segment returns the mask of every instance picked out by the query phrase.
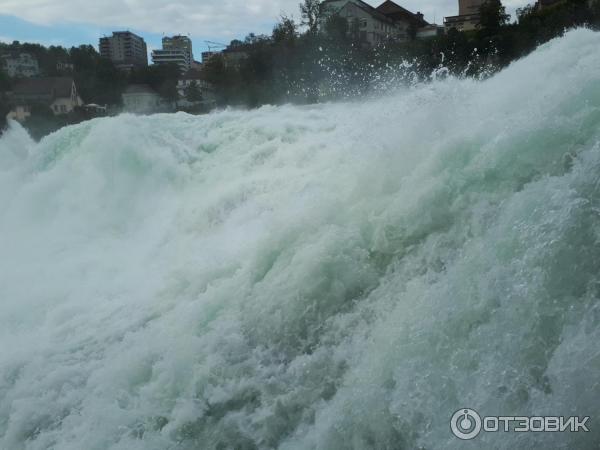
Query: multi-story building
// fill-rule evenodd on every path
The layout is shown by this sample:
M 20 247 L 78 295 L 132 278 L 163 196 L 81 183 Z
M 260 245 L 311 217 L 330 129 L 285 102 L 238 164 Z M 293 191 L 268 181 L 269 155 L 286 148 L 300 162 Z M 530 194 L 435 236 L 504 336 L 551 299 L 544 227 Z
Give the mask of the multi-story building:
M 201 53 L 202 59 L 202 64 L 204 64 L 208 62 L 213 56 L 220 54 L 220 52 L 210 51 L 205 51 Z
M 139 67 L 144 67 L 148 65 L 147 45 L 143 38 L 135 34 L 127 31 L 121 32 L 113 32 L 112 36 L 107 36 L 100 38 L 99 44 L 99 48 L 101 56 L 111 60 L 119 69 L 128 70 Z
M 325 29 L 325 23 L 332 15 L 336 15 L 347 20 L 350 32 L 356 35 L 359 41 L 371 45 L 377 45 L 387 41 L 404 41 L 415 37 L 416 30 L 428 25 L 421 13 L 413 13 L 393 2 L 388 0 L 375 8 L 361 0 L 325 0 L 321 5 L 322 10 L 321 20 L 319 25 L 321 30 Z
M 150 114 L 162 111 L 168 111 L 168 104 L 161 98 L 157 92 L 153 90 L 150 86 L 142 84 L 129 85 L 122 94 L 123 110 L 126 112 L 140 114 Z
M 459 0 L 459 15 L 461 16 L 473 14 L 478 14 L 481 7 L 485 0 Z
M 210 101 L 214 101 L 214 88 L 211 84 L 204 80 L 199 72 L 194 70 L 190 70 L 181 77 L 178 81 L 177 88 L 180 99 L 186 99 L 188 88 L 192 85 L 196 85 L 201 95 L 203 101 L 207 100 Z
M 332 15 L 336 15 L 347 20 L 349 29 L 356 39 L 364 44 L 374 46 L 389 40 L 395 40 L 404 38 L 403 31 L 394 21 L 375 9 L 375 8 L 360 0 L 326 0 L 321 4 L 322 12 L 322 17 L 320 25 L 321 30 L 325 28 L 325 23 Z
M 445 34 L 445 30 L 444 26 L 439 25 L 435 24 L 430 24 L 418 29 L 416 33 L 416 39 L 421 40 L 428 39 L 444 35 Z
M 480 9 L 485 0 L 459 0 L 459 14 L 456 16 L 452 16 L 444 18 L 444 23 L 446 30 L 454 28 L 460 31 L 469 31 L 477 29 L 480 23 Z
M 13 77 L 34 77 L 40 75 L 40 71 L 38 61 L 31 55 L 27 53 L 20 53 L 16 54 L 6 54 L 1 57 L 1 62 L 8 76 Z
M 249 57 L 248 52 L 242 47 L 235 46 L 233 47 L 230 46 L 222 51 L 221 54 L 223 61 L 224 66 L 227 67 L 239 68 Z
M 152 51 L 152 59 L 154 64 L 174 64 L 178 65 L 182 73 L 184 73 L 191 69 L 194 62 L 192 46 L 192 42 L 189 37 L 180 35 L 169 37 L 164 37 L 162 40 L 162 49 Z

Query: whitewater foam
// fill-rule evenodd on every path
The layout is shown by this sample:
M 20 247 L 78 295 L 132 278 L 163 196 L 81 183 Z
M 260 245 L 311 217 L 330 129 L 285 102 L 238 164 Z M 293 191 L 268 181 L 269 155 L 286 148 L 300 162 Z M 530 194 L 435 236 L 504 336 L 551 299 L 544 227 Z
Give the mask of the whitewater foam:
M 591 415 L 590 434 L 482 434 L 474 444 L 481 448 L 595 448 L 600 437 L 599 275 L 600 143 L 600 34 L 576 29 L 486 81 L 447 79 L 403 90 L 384 98 L 328 105 L 268 107 L 253 111 L 225 111 L 198 118 L 184 114 L 100 119 L 60 130 L 36 144 L 15 124 L 0 141 L 0 448 L 14 450 L 278 448 L 285 449 L 337 449 L 462 448 L 465 444 L 450 435 L 449 419 L 458 408 L 471 406 L 485 415 Z

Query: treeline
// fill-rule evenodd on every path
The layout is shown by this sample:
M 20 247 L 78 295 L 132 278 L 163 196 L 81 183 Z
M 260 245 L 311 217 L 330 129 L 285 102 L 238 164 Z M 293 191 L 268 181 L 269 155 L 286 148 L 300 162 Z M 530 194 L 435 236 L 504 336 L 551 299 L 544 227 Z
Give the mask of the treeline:
M 212 57 L 203 67 L 202 78 L 214 85 L 219 105 L 242 105 L 250 107 L 287 102 L 307 103 L 357 95 L 387 88 L 390 83 L 406 80 L 426 80 L 440 67 L 455 75 L 475 76 L 499 69 L 530 52 L 539 45 L 562 34 L 566 29 L 584 25 L 596 27 L 600 24 L 600 0 L 567 0 L 539 11 L 531 5 L 517 11 L 517 22 L 510 23 L 500 0 L 489 0 L 481 9 L 481 29 L 471 32 L 450 30 L 447 34 L 423 40 L 412 40 L 408 42 L 388 42 L 372 49 L 361 44 L 358 31 L 344 19 L 334 15 L 325 22 L 324 30 L 319 29 L 321 7 L 319 0 L 305 0 L 301 5 L 302 22 L 298 23 L 287 17 L 282 17 L 270 36 L 249 34 L 244 41 L 233 41 L 226 52 Z M 177 96 L 176 84 L 180 75 L 176 66 L 151 66 L 128 73 L 118 70 L 110 60 L 102 58 L 93 46 L 85 45 L 71 48 L 14 42 L 10 44 L 0 44 L 0 54 L 26 52 L 38 59 L 42 74 L 46 76 L 73 75 L 83 102 L 104 105 L 120 105 L 122 93 L 128 84 L 148 84 L 166 100 L 175 100 Z M 0 92 L 9 91 L 13 82 L 0 69 Z M 234 64 L 227 63 L 227 53 L 243 52 L 247 57 Z M 73 64 L 73 72 L 60 72 L 58 62 Z
M 16 41 L 10 44 L 0 43 L 0 55 L 26 53 L 32 55 L 38 62 L 42 76 L 73 76 L 80 96 L 86 104 L 93 103 L 101 105 L 107 105 L 117 111 L 122 101 L 122 94 L 128 84 L 147 84 L 168 101 L 176 100 L 177 94 L 177 80 L 180 75 L 178 67 L 174 65 L 149 66 L 126 73 L 116 68 L 112 61 L 101 57 L 92 45 L 84 45 L 67 49 L 60 46 L 47 47 L 37 44 L 23 43 Z M 90 113 L 81 107 L 65 116 L 55 116 L 47 105 L 32 105 L 32 116 L 23 124 L 34 138 L 38 139 L 66 125 L 77 123 L 91 118 Z M 20 80 L 9 78 L 0 66 L 0 132 L 6 125 L 6 116 L 10 110 L 10 100 L 6 93 Z
M 481 9 L 481 27 L 469 33 L 450 30 L 447 34 L 423 40 L 415 40 L 415 29 L 410 35 L 414 38 L 407 42 L 389 42 L 373 48 L 362 45 L 357 27 L 340 17 L 334 16 L 322 22 L 320 0 L 305 0 L 301 5 L 302 22 L 298 23 L 287 17 L 282 17 L 269 36 L 249 34 L 244 41 L 234 40 L 225 52 L 212 57 L 202 68 L 202 78 L 214 86 L 218 104 L 256 107 L 264 104 L 295 103 L 310 103 L 387 90 L 390 85 L 427 80 L 441 72 L 462 76 L 484 76 L 504 67 L 512 61 L 525 55 L 541 44 L 564 33 L 569 28 L 580 26 L 598 27 L 600 23 L 600 0 L 566 0 L 541 10 L 531 5 L 517 11 L 517 21 L 511 24 L 500 0 L 488 0 Z M 148 84 L 168 101 L 177 98 L 176 84 L 180 75 L 176 66 L 150 66 L 128 73 L 118 70 L 110 60 L 102 58 L 93 46 L 85 45 L 68 49 L 58 46 L 46 47 L 36 44 L 14 42 L 10 44 L 0 44 L 0 54 L 26 52 L 38 59 L 42 74 L 46 76 L 73 75 L 83 102 L 104 105 L 120 105 L 122 93 L 128 84 Z M 9 91 L 14 82 L 0 70 L 0 129 L 8 106 L 2 92 Z M 72 64 L 72 70 L 60 71 L 58 63 Z M 66 120 L 73 122 L 84 120 L 85 116 L 80 114 Z M 48 130 L 37 125 L 35 134 L 42 136 Z M 244 55 L 233 63 L 227 58 L 233 54 Z M 49 129 L 61 126 L 57 118 Z M 46 114 L 45 123 L 53 122 L 50 115 Z M 189 97 L 197 97 L 193 91 Z
M 359 35 L 345 19 L 334 16 L 325 21 L 325 33 L 318 29 L 320 9 L 317 0 L 306 0 L 301 6 L 302 22 L 299 24 L 284 16 L 275 27 L 271 36 L 249 35 L 244 42 L 233 42 L 249 56 L 238 66 L 228 65 L 224 56 L 213 57 L 204 67 L 204 77 L 215 85 L 219 103 L 223 105 L 236 104 L 250 107 L 287 102 L 312 102 L 362 94 L 385 89 L 392 83 L 429 79 L 442 66 L 447 73 L 462 76 L 478 76 L 492 73 L 532 51 L 539 45 L 564 33 L 566 29 L 579 26 L 597 27 L 600 23 L 600 0 L 566 0 L 556 5 L 539 10 L 531 5 L 517 11 L 517 22 L 509 24 L 509 17 L 499 0 L 488 0 L 481 9 L 481 25 L 478 30 L 464 33 L 451 29 L 447 34 L 423 40 L 414 40 L 407 42 L 389 42 L 372 49 L 360 44 Z M 301 25 L 307 29 L 300 33 Z
M 112 61 L 101 57 L 97 50 L 92 45 L 84 45 L 67 49 L 60 46 L 54 46 L 46 47 L 38 44 L 22 43 L 16 41 L 10 44 L 0 43 L 0 54 L 15 53 L 27 53 L 36 58 L 40 67 L 40 71 L 43 76 L 73 76 L 75 80 L 79 93 L 85 103 L 94 103 L 102 105 L 121 105 L 121 95 L 128 84 L 140 83 L 149 85 L 165 98 L 171 100 L 175 99 L 177 94 L 176 88 L 180 70 L 175 65 L 149 66 L 135 70 L 130 73 L 124 72 L 116 68 Z M 16 80 L 11 80 L 0 67 L 0 92 L 9 91 Z M 59 69 L 59 63 L 72 64 L 73 69 Z

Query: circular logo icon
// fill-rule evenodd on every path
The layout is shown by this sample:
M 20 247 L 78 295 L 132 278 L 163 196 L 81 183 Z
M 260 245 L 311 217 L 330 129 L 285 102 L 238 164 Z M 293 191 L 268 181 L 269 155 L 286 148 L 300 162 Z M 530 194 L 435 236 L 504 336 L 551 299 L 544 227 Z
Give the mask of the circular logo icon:
M 464 408 L 455 412 L 451 420 L 451 429 L 453 434 L 460 439 L 465 440 L 471 440 L 478 436 L 481 430 L 482 426 L 481 418 L 475 410 Z

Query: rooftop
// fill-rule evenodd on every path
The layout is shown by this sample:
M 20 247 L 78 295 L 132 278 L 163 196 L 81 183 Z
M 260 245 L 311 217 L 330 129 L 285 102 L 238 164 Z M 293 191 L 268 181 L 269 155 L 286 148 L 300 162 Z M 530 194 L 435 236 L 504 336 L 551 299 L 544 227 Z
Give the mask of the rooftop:
M 392 1 L 391 0 L 387 0 L 376 8 L 376 10 L 387 16 L 392 18 L 399 17 L 403 17 L 414 21 L 419 26 L 425 26 L 429 24 L 424 20 L 422 15 L 419 12 L 415 14 Z
M 43 78 L 32 78 L 24 79 L 15 85 L 13 89 L 14 95 L 21 96 L 33 96 L 37 95 L 44 96 L 51 95 L 57 98 L 71 97 L 72 88 L 74 81 L 72 77 L 45 77 Z

